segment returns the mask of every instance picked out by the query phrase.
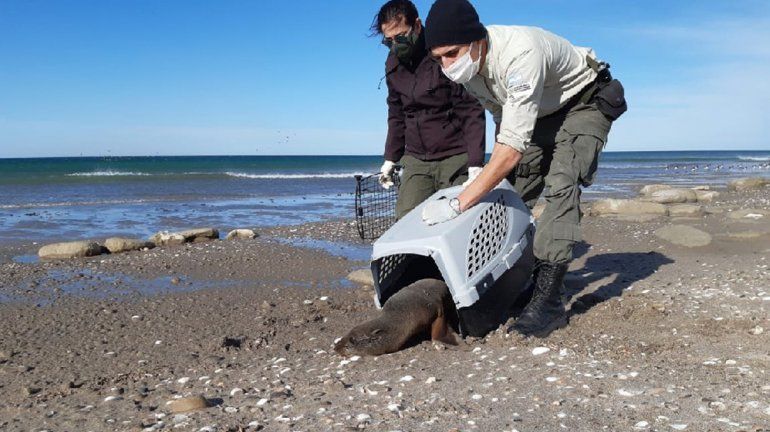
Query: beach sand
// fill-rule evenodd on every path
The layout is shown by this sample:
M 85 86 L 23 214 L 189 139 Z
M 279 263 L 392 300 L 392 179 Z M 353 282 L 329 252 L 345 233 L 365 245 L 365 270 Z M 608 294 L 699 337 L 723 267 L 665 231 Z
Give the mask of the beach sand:
M 584 217 L 584 242 L 579 245 L 566 282 L 571 308 L 570 325 L 545 339 L 522 339 L 499 330 L 482 339 L 467 338 L 456 348 L 424 342 L 394 354 L 373 358 L 340 358 L 331 350 L 332 342 L 357 324 L 374 316 L 373 289 L 352 284 L 344 278 L 353 270 L 367 267 L 349 220 L 267 229 L 255 240 L 219 241 L 66 261 L 21 264 L 7 262 L 0 266 L 0 430 L 100 431 L 123 430 L 266 431 L 367 430 L 592 431 L 607 430 L 770 431 L 770 216 L 731 218 L 736 209 L 770 210 L 770 189 L 723 193 L 705 216 L 692 219 L 661 218 L 647 222 L 628 222 L 602 217 Z M 670 224 L 687 225 L 712 234 L 711 244 L 699 247 L 676 246 L 654 235 L 655 230 Z M 204 395 L 214 406 L 182 414 L 172 413 L 167 402 L 179 396 Z

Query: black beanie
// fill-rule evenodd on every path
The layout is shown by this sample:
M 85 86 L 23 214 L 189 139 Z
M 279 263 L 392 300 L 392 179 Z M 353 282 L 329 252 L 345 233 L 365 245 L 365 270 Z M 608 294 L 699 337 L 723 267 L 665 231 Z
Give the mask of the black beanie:
M 482 39 L 486 36 L 486 29 L 481 23 L 473 5 L 468 0 L 437 0 L 432 6 L 428 14 L 425 25 L 425 37 L 426 47 L 430 49 L 437 46 L 467 44 Z

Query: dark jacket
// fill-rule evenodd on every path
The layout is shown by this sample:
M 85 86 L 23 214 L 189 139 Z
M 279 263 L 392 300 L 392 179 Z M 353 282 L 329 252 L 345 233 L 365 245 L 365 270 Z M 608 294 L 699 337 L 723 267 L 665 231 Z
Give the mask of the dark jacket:
M 392 52 L 388 57 L 386 63 L 386 79 L 388 90 L 388 131 L 384 156 L 386 160 L 398 162 L 405 152 L 421 160 L 427 161 L 436 160 L 467 152 L 468 156 L 468 166 L 483 166 L 485 154 L 485 112 L 475 97 L 469 94 L 462 86 L 451 81 L 442 73 L 440 65 L 423 52 L 415 58 L 416 68 L 412 70 L 401 63 Z

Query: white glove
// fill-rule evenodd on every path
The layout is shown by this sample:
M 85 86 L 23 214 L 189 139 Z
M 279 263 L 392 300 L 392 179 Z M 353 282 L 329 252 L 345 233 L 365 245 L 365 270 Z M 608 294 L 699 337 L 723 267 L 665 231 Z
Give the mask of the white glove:
M 441 198 L 439 199 L 427 202 L 422 211 L 422 220 L 428 225 L 433 225 L 445 222 L 454 218 L 460 214 L 459 207 L 459 201 L 456 201 L 454 208 L 451 202 L 457 198 L 451 199 Z
M 388 189 L 394 185 L 392 174 L 395 168 L 396 164 L 391 161 L 385 160 L 380 170 L 379 182 L 383 188 Z
M 469 167 L 468 170 L 468 179 L 461 186 L 466 187 L 472 183 L 478 176 L 482 171 L 484 167 Z

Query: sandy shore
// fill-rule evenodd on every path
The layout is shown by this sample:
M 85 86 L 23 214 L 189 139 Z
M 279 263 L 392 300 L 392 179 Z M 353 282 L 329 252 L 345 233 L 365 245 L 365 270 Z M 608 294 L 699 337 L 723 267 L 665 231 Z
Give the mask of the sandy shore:
M 351 271 L 365 266 L 366 245 L 355 244 L 355 231 L 347 220 L 271 229 L 255 240 L 219 241 L 69 261 L 0 265 L 0 430 L 100 431 L 123 430 L 265 431 L 368 430 L 591 431 L 605 430 L 770 431 L 770 217 L 730 218 L 735 209 L 770 209 L 770 190 L 751 192 L 725 192 L 704 217 L 677 219 L 666 217 L 642 223 L 597 217 L 585 217 L 584 238 L 567 279 L 572 323 L 545 340 L 523 340 L 501 331 L 448 348 L 426 342 L 395 354 L 372 358 L 343 359 L 331 352 L 331 343 L 354 325 L 375 315 L 371 288 L 353 285 L 344 278 Z M 670 223 L 688 225 L 713 235 L 711 245 L 691 248 L 673 245 L 652 234 Z M 213 407 L 184 414 L 171 414 L 167 400 L 199 394 L 213 402 Z

